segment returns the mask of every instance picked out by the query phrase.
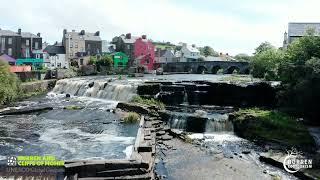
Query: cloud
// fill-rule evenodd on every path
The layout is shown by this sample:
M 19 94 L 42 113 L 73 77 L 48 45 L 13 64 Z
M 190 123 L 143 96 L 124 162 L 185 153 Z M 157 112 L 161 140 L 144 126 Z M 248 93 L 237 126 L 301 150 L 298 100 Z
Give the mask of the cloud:
M 301 0 L 288 0 L 278 1 L 274 0 L 258 1 L 251 0 L 237 1 L 226 0 L 222 1 L 198 1 L 194 0 L 188 1 L 176 0 L 178 1 L 164 0 L 153 1 L 147 0 L 138 0 L 134 1 L 126 0 L 57 0 L 53 1 L 45 0 L 33 0 L 32 3 L 21 0 L 11 0 L 6 3 L 15 9 L 7 8 L 7 6 L 0 6 L 1 28 L 15 30 L 20 27 L 25 31 L 29 31 L 35 33 L 40 32 L 45 40 L 50 42 L 61 41 L 63 29 L 74 29 L 79 30 L 84 29 L 89 32 L 94 32 L 99 30 L 103 39 L 111 40 L 112 37 L 129 32 L 135 35 L 140 35 L 145 34 L 153 40 L 170 41 L 175 43 L 184 42 L 201 46 L 208 45 L 219 51 L 235 54 L 240 53 L 252 53 L 255 47 L 264 41 L 268 41 L 280 47 L 283 39 L 283 33 L 286 29 L 289 21 L 318 21 L 317 17 L 320 17 L 320 13 L 317 9 L 320 4 L 317 0 L 309 0 L 308 2 Z

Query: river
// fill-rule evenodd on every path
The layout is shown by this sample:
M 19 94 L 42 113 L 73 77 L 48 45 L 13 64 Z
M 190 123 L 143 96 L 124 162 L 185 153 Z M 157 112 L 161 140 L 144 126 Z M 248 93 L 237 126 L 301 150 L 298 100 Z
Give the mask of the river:
M 139 78 L 128 78 L 124 76 L 97 76 L 81 77 L 59 80 L 53 90 L 45 95 L 31 98 L 27 100 L 17 103 L 15 107 L 10 107 L 5 109 L 49 106 L 55 108 L 50 111 L 25 115 L 13 115 L 0 117 L 0 158 L 4 164 L 7 156 L 20 155 L 53 155 L 62 160 L 91 159 L 114 159 L 129 158 L 137 131 L 138 126 L 121 123 L 119 114 L 112 112 L 119 101 L 128 101 L 137 94 L 137 89 L 138 85 L 146 81 L 159 81 L 163 80 L 176 81 L 195 81 L 199 80 L 216 81 L 228 81 L 234 78 L 232 75 L 194 75 L 179 74 L 175 75 L 167 75 L 161 76 L 149 75 Z M 205 132 L 198 134 L 191 134 L 190 137 L 197 139 L 204 139 L 202 146 L 206 146 L 206 150 L 213 154 L 222 153 L 226 156 L 233 156 L 240 153 L 245 150 L 249 150 L 254 151 L 249 143 L 233 134 L 233 128 L 232 123 L 228 121 L 228 117 L 224 112 L 205 110 L 204 115 L 210 119 L 207 124 Z M 185 111 L 173 111 L 169 123 L 171 127 L 176 129 L 185 130 L 185 118 L 191 114 L 204 112 L 199 111 L 195 112 Z M 285 175 L 281 170 L 259 163 L 259 166 L 267 166 L 268 171 L 272 171 L 285 179 L 295 179 L 294 177 Z M 253 163 L 257 163 L 257 153 L 253 153 L 243 158 Z M 248 76 L 241 76 L 236 78 L 241 82 L 246 81 L 259 81 Z M 77 106 L 82 108 L 78 110 L 70 110 L 63 108 L 68 106 Z M 70 94 L 71 98 L 66 98 L 66 94 Z M 197 110 L 203 110 L 200 105 Z

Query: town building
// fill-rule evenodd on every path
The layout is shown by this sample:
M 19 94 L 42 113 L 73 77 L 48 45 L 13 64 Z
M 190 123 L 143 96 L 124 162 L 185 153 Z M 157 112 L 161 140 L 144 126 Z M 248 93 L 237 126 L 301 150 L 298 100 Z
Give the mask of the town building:
M 149 71 L 153 70 L 153 66 L 155 61 L 155 51 L 153 43 L 149 40 L 147 39 L 146 35 L 142 35 L 142 37 L 137 39 L 134 44 L 134 56 L 135 60 L 134 60 L 137 64 L 137 66 L 145 68 L 144 69 L 144 71 Z
M 127 33 L 126 35 L 122 34 L 121 36 L 117 36 L 113 38 L 111 43 L 115 45 L 115 51 L 118 52 L 123 52 L 128 56 L 129 60 L 129 65 L 131 66 L 133 62 L 134 58 L 134 47 L 136 40 L 140 37 L 134 36 L 132 36 L 131 33 Z
M 102 54 L 110 54 L 115 52 L 115 45 L 111 43 L 112 42 L 106 40 L 102 40 Z
M 69 63 L 66 58 L 66 55 L 64 46 L 56 44 L 54 45 L 49 45 L 42 51 L 45 53 L 44 56 L 44 63 L 46 67 L 50 69 L 63 68 L 69 68 Z
M 19 28 L 17 32 L 14 32 L 10 30 L 1 30 L 0 28 L 0 53 L 2 54 L 6 54 L 13 57 L 14 58 L 19 59 L 32 58 L 36 58 L 36 54 L 33 53 L 33 51 L 41 50 L 42 48 L 42 39 L 39 32 L 37 35 L 36 35 L 29 32 L 22 32 L 20 28 Z M 42 57 L 37 57 L 40 58 Z
M 63 35 L 62 44 L 65 48 L 66 55 L 67 59 L 71 62 L 74 58 L 77 62 L 78 61 L 79 55 L 79 53 L 85 56 L 97 55 L 101 54 L 102 50 L 102 41 L 100 37 L 100 32 L 98 31 L 94 33 L 89 33 L 84 31 L 86 30 L 82 30 L 79 32 L 75 32 L 77 31 L 73 30 L 69 33 L 65 28 L 63 31 Z
M 128 57 L 125 53 L 121 52 L 116 52 L 114 53 L 113 54 L 113 60 L 114 68 L 126 68 L 128 64 Z
M 190 45 L 192 46 L 185 44 L 187 43 L 183 43 L 182 45 L 181 52 L 180 62 L 191 62 L 198 61 L 198 60 L 200 57 L 200 52 L 196 47 L 195 45 Z
M 155 53 L 155 62 L 158 63 L 163 63 L 178 62 L 179 60 L 180 59 L 175 57 L 175 53 L 173 52 L 174 51 L 168 48 L 169 49 L 162 49 L 158 48 Z
M 287 46 L 293 42 L 295 40 L 306 35 L 307 31 L 307 30 L 311 29 L 315 31 L 315 35 L 319 35 L 320 31 L 320 23 L 294 23 L 292 22 L 288 24 L 288 31 L 284 33 L 283 48 L 287 48 Z

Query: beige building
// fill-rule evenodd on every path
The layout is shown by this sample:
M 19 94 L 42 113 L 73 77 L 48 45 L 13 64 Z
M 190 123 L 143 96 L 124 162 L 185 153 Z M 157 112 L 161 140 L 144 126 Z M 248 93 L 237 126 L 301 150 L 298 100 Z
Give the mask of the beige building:
M 101 54 L 102 50 L 102 42 L 100 36 L 100 32 L 98 31 L 94 33 L 89 33 L 84 31 L 86 30 L 81 30 L 80 32 L 76 32 L 75 30 L 70 31 L 72 32 L 67 32 L 66 28 L 63 32 L 63 38 L 62 42 L 65 48 L 66 53 L 66 57 L 69 61 L 70 62 L 74 59 L 78 59 L 81 57 L 94 55 Z

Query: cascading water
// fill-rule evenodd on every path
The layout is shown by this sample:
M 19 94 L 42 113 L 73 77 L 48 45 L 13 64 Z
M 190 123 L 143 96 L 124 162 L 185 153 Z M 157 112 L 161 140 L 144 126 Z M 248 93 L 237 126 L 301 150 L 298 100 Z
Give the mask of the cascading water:
M 223 132 L 233 132 L 233 125 L 231 121 L 229 121 L 228 116 L 227 114 L 213 114 L 213 119 L 209 119 L 207 122 L 206 127 L 206 133 Z
M 113 82 L 112 79 L 90 79 L 86 78 L 86 79 L 81 78 L 75 79 L 65 79 L 59 80 L 53 90 L 54 93 L 69 94 L 75 96 L 83 96 L 110 100 L 121 101 L 129 101 L 132 97 L 136 95 L 137 84 L 136 83 L 123 80 L 123 81 L 118 80 Z

